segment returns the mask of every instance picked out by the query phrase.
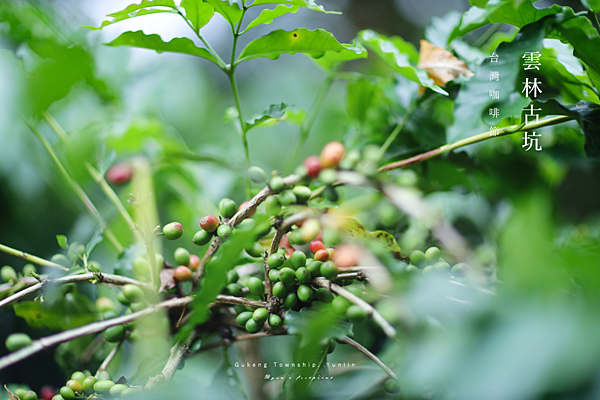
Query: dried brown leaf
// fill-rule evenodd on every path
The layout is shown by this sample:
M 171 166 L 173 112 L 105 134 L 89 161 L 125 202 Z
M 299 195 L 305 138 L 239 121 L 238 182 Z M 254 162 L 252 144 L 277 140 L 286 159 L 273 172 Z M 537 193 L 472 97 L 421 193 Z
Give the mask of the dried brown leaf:
M 457 58 L 450 52 L 434 45 L 425 40 L 420 40 L 420 51 L 418 67 L 423 68 L 427 71 L 429 77 L 439 86 L 443 86 L 448 82 L 453 80 L 461 75 L 467 77 L 474 76 L 474 73 L 470 71 L 465 63 Z

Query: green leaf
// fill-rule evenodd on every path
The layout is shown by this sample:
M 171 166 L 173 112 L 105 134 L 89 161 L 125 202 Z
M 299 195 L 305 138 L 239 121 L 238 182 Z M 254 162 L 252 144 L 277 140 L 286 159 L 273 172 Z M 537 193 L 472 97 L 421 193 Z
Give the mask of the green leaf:
M 354 82 L 349 82 L 347 87 L 346 104 L 346 111 L 349 117 L 358 121 L 362 124 L 366 119 L 367 113 L 372 104 L 374 97 L 381 90 L 376 86 L 378 85 L 370 80 L 363 78 L 361 78 Z
M 200 29 L 206 25 L 212 18 L 215 11 L 214 7 L 207 3 L 201 0 L 183 0 L 181 3 L 181 7 L 185 9 L 186 13 L 186 18 L 192 25 L 196 33 L 199 34 Z
M 94 233 L 92 237 L 86 246 L 86 254 L 89 256 L 98 244 L 102 242 L 103 238 L 103 233 L 104 229 L 102 225 L 98 225 L 94 232 Z
M 142 0 L 140 4 L 131 4 L 123 10 L 106 15 L 114 19 L 103 21 L 100 27 L 88 26 L 82 26 L 85 28 L 92 30 L 100 30 L 109 25 L 125 20 L 140 16 L 158 13 L 177 13 L 177 9 L 173 0 Z M 155 7 L 164 7 L 162 8 L 153 8 Z
M 253 28 L 262 24 L 268 25 L 272 23 L 274 19 L 283 15 L 290 13 L 296 13 L 300 7 L 294 6 L 278 5 L 274 10 L 266 9 L 261 12 L 258 17 L 251 22 L 241 33 L 242 34 Z
M 43 305 L 37 302 L 31 301 L 27 301 L 15 303 L 14 307 L 15 313 L 18 317 L 24 318 L 29 325 L 35 328 L 41 328 L 46 327 L 50 329 L 60 331 L 74 328 L 94 322 L 97 318 L 91 301 L 85 296 L 75 293 L 66 293 L 63 299 L 53 304 L 44 303 Z
M 581 101 L 574 105 L 565 106 L 553 99 L 544 102 L 540 101 L 534 101 L 534 108 L 542 108 L 539 112 L 540 116 L 545 115 L 567 115 L 575 118 L 578 122 L 585 136 L 585 152 L 588 157 L 595 160 L 600 160 L 600 105 L 587 101 Z
M 270 120 L 278 119 L 284 116 L 285 112 L 289 105 L 282 102 L 283 103 L 278 104 L 274 104 L 270 106 L 267 110 L 265 110 L 261 116 L 256 117 L 252 120 L 246 122 L 246 131 L 256 127 Z
M 314 0 L 255 0 L 250 7 L 261 5 L 276 4 L 282 4 L 303 7 L 311 10 L 325 13 L 330 14 L 341 14 L 341 12 L 330 11 L 326 11 L 323 6 L 315 3 Z
M 323 56 L 314 60 L 317 64 L 326 70 L 331 71 L 342 63 L 363 58 L 367 58 L 368 54 L 366 49 L 359 43 L 353 43 L 352 45 L 348 44 L 341 44 L 345 48 L 340 51 L 326 51 Z
M 214 10 L 223 16 L 229 23 L 233 27 L 239 22 L 242 16 L 243 12 L 237 3 L 231 3 L 226 0 L 206 0 L 207 3 L 214 7 Z
M 59 235 L 61 234 L 57 235 L 56 236 L 57 242 L 60 247 L 64 249 L 67 249 L 68 247 L 68 241 L 66 236 L 64 235 Z
M 419 56 L 417 51 L 413 45 L 398 37 L 387 37 L 370 30 L 359 31 L 358 37 L 361 43 L 373 51 L 389 66 L 395 71 L 412 81 L 435 91 L 441 94 L 448 95 L 446 91 L 434 83 L 428 76 L 425 70 L 416 68 L 412 65 L 417 64 Z
M 168 42 L 164 42 L 159 35 L 155 34 L 148 35 L 140 31 L 128 31 L 123 33 L 117 38 L 106 45 L 111 46 L 126 46 L 142 48 L 154 50 L 158 53 L 167 52 L 182 53 L 201 57 L 218 64 L 214 57 L 205 49 L 199 48 L 195 45 L 191 39 L 187 38 L 175 38 Z
M 314 58 L 322 57 L 326 51 L 341 51 L 345 49 L 335 38 L 331 33 L 321 29 L 317 29 L 312 31 L 305 28 L 299 28 L 289 32 L 281 29 L 273 31 L 266 35 L 249 43 L 244 49 L 240 55 L 236 63 L 257 58 L 269 58 L 274 60 L 283 54 L 295 54 L 299 52 L 307 54 Z

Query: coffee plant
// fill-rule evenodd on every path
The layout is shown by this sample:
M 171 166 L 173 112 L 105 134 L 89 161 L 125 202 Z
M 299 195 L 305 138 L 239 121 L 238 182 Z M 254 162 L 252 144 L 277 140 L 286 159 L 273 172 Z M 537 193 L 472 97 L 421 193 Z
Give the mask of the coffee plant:
M 8 187 L 46 180 L 53 191 L 49 205 L 37 200 L 12 216 L 10 206 L 4 208 L 0 302 L 4 348 L 0 355 L 0 379 L 5 389 L 0 398 L 53 400 L 131 398 L 248 399 L 590 399 L 599 397 L 600 315 L 597 310 L 600 291 L 600 232 L 597 161 L 600 157 L 600 25 L 593 9 L 600 9 L 598 1 L 542 7 L 527 0 L 470 1 L 471 9 L 433 18 L 419 45 L 369 29 L 360 31 L 350 43 L 342 43 L 326 29 L 293 28 L 303 15 L 338 19 L 335 1 L 326 7 L 309 0 L 144 0 L 108 14 L 108 19 L 91 26 L 69 28 L 58 2 L 0 2 L 0 74 L 23 86 L 2 97 L 11 131 L 0 168 L 4 176 L 23 155 L 27 168 L 3 180 Z M 123 53 L 115 46 L 154 50 L 162 61 L 188 54 L 202 60 L 193 70 L 220 82 L 195 103 L 172 89 L 151 113 L 139 116 L 120 86 L 139 79 L 135 102 L 162 92 L 147 93 L 143 69 L 124 73 Z M 181 27 L 188 35 L 167 40 L 143 30 L 117 31 L 132 20 Z M 173 102 L 186 109 L 175 115 L 202 113 L 203 126 L 186 126 L 160 115 Z M 322 81 L 307 109 L 280 101 L 294 90 L 312 91 L 316 75 Z M 193 85 L 184 61 L 169 65 L 166 81 Z M 99 32 L 109 30 L 108 48 L 95 45 Z M 287 87 L 261 87 L 291 75 Z M 215 37 L 210 28 L 226 25 L 226 37 Z M 287 139 L 276 139 L 263 132 L 277 132 Z M 61 221 L 60 212 L 68 213 L 74 221 Z M 248 119 L 248 109 L 265 109 Z M 289 28 L 267 30 L 285 21 Z M 0 198 L 15 204 L 7 190 Z M 115 65 L 102 67 L 102 56 Z M 268 94 L 270 106 L 259 105 Z M 49 249 L 44 238 L 56 239 Z

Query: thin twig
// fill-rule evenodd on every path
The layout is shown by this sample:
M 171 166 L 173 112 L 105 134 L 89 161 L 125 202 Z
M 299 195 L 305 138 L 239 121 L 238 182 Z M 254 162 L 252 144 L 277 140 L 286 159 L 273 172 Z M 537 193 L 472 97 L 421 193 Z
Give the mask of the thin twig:
M 258 308 L 267 308 L 268 303 L 261 301 L 254 300 L 242 297 L 238 297 L 227 295 L 217 295 L 216 301 L 209 304 L 209 308 L 217 304 L 222 304 L 241 305 L 246 306 L 257 309 Z
M 86 348 L 83 352 L 78 360 L 78 363 L 81 369 L 82 366 L 86 365 L 94 354 L 105 341 L 104 335 L 97 335 L 93 340 Z
M 102 321 L 96 322 L 83 326 L 38 339 L 31 344 L 19 350 L 0 358 L 0 370 L 1 370 L 45 349 L 74 339 L 103 331 L 110 327 L 129 323 L 145 316 L 166 308 L 170 308 L 179 307 L 189 303 L 194 299 L 191 297 L 182 297 L 168 300 L 133 313 Z
M 61 269 L 67 271 L 65 270 L 69 269 L 61 265 L 30 254 L 4 245 L 0 244 L 0 251 L 1 251 L 27 261 L 34 263 L 38 265 L 44 266 Z
M 101 371 L 105 371 L 108 366 L 108 365 L 113 359 L 114 358 L 124 342 L 127 338 L 129 336 L 130 332 L 126 332 L 125 336 L 124 337 L 111 351 L 104 360 L 98 369 L 95 375 L 93 376 L 98 376 L 98 375 Z
M 378 366 L 392 378 L 397 381 L 397 375 L 388 367 L 375 355 L 359 343 L 352 339 L 346 336 L 341 341 L 350 345 L 358 350 L 364 354 L 377 364 Z
M 223 339 L 223 340 L 211 343 L 191 353 L 190 356 L 200 353 L 225 345 L 231 344 L 235 342 L 254 339 L 264 337 L 282 335 L 280 334 L 276 334 L 264 332 L 253 334 L 244 334 L 234 337 L 230 339 Z
M 161 373 L 149 379 L 144 389 L 151 389 L 168 384 L 172 379 L 182 360 L 189 356 L 190 346 L 197 334 L 193 331 L 185 341 L 175 344 L 171 349 L 170 356 Z
M 16 293 L 0 301 L 0 308 L 1 308 L 7 305 L 41 289 L 46 285 L 51 284 L 65 284 L 79 282 L 88 282 L 96 279 L 98 283 L 111 284 L 122 286 L 129 284 L 133 284 L 141 287 L 150 288 L 152 287 L 148 284 L 130 278 L 112 274 L 94 273 L 89 272 L 84 274 L 67 276 L 53 279 L 46 279 Z
M 370 304 L 342 287 L 323 278 L 315 278 L 312 282 L 321 287 L 327 288 L 351 302 L 359 307 L 369 315 L 372 316 L 373 320 L 379 325 L 387 336 L 391 338 L 396 338 L 396 329 Z

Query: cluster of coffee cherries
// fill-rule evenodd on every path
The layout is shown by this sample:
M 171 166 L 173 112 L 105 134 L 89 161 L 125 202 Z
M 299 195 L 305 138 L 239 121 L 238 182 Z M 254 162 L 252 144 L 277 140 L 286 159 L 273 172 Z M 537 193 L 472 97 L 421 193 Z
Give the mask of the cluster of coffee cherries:
M 464 277 L 470 269 L 466 263 L 458 263 L 452 266 L 442 258 L 438 247 L 430 247 L 424 252 L 417 250 L 413 250 L 410 255 L 410 264 L 406 267 L 405 271 L 409 273 L 419 273 L 427 274 L 433 272 L 444 273 L 449 274 L 453 277 Z

